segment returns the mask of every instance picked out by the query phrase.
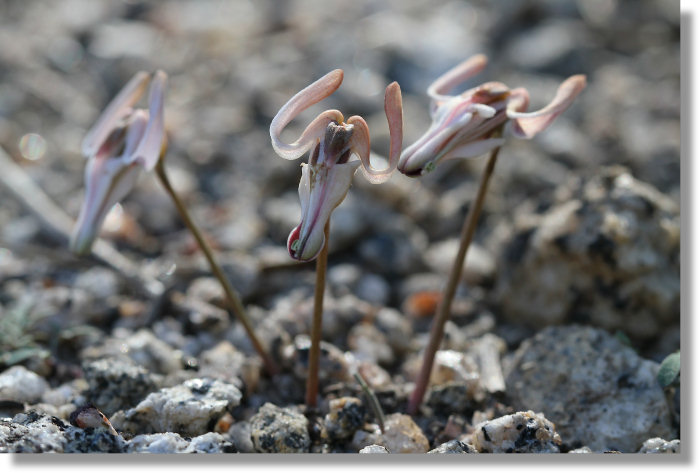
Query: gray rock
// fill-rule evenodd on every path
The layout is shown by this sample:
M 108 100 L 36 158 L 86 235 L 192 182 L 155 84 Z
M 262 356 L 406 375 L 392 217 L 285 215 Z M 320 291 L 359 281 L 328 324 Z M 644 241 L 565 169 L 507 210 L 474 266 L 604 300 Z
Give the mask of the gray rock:
M 304 415 L 292 408 L 282 408 L 266 402 L 251 419 L 251 437 L 256 451 L 266 453 L 301 453 L 308 452 L 311 445 L 311 441 L 307 428 L 308 421 Z
M 492 279 L 496 270 L 496 264 L 492 255 L 484 248 L 476 243 L 472 242 L 469 247 L 465 259 L 462 278 L 469 284 L 476 285 L 482 284 Z M 434 273 L 447 275 L 450 271 L 459 248 L 459 238 L 452 238 L 440 242 L 434 243 L 428 248 L 425 254 L 425 259 L 426 265 L 432 269 Z
M 67 382 L 55 388 L 46 390 L 42 396 L 42 402 L 56 406 L 62 406 L 71 403 L 76 403 L 76 401 L 82 391 L 86 391 L 90 386 L 84 378 L 77 378 L 77 379 Z
M 469 386 L 461 382 L 451 382 L 431 387 L 427 397 L 427 405 L 431 407 L 436 412 L 445 414 L 462 413 L 474 404 L 473 390 L 470 390 Z
M 18 414 L 10 421 L 6 419 L 0 419 L 0 453 L 34 453 L 63 452 L 66 444 L 66 439 L 63 432 L 67 425 L 54 417 L 46 416 L 34 411 Z
M 215 378 L 235 385 L 242 389 L 242 381 L 244 381 L 248 390 L 255 390 L 260 376 L 260 366 L 251 362 L 244 354 L 239 351 L 228 341 L 222 341 L 212 348 L 201 353 L 199 357 L 199 365 L 198 376 L 205 377 Z
M 409 415 L 396 413 L 386 416 L 385 427 L 385 431 L 382 437 L 382 442 L 390 453 L 426 453 L 430 450 L 429 442 L 420 428 Z
M 521 211 L 513 232 L 502 253 L 495 296 L 508 320 L 537 328 L 569 322 L 592 324 L 610 330 L 622 330 L 633 340 L 645 341 L 658 336 L 665 328 L 677 323 L 680 315 L 680 216 L 678 206 L 669 198 L 651 186 L 635 179 L 622 168 L 606 168 L 589 181 L 574 179 L 556 190 L 557 201 L 543 214 Z
M 383 333 L 372 324 L 368 323 L 359 323 L 350 329 L 347 338 L 347 346 L 358 360 L 369 361 L 385 366 L 391 365 L 394 361 L 394 355 Z
M 193 437 L 210 431 L 210 426 L 227 411 L 238 405 L 242 396 L 237 387 L 218 380 L 195 378 L 187 381 L 180 385 L 164 389 L 150 394 L 134 408 L 130 409 L 119 416 L 115 415 L 111 420 L 116 429 L 137 433 L 175 432 L 187 436 Z
M 374 322 L 376 326 L 384 335 L 388 344 L 396 356 L 401 356 L 405 354 L 410 350 L 413 337 L 413 331 L 411 323 L 402 313 L 395 309 L 387 307 L 382 307 L 377 313 Z
M 241 453 L 255 453 L 255 448 L 251 437 L 252 431 L 252 427 L 249 421 L 240 421 L 233 424 L 229 430 L 228 435 L 236 449 Z
M 82 359 L 96 359 L 108 356 L 121 357 L 125 356 L 130 358 L 137 364 L 142 366 L 152 373 L 165 374 L 174 373 L 182 368 L 182 353 L 174 349 L 154 335 L 152 331 L 147 329 L 142 329 L 134 333 L 125 329 L 116 329 L 111 336 L 100 345 L 86 348 L 81 353 Z
M 74 288 L 85 290 L 94 297 L 103 301 L 118 294 L 121 288 L 121 284 L 119 279 L 115 273 L 111 270 L 103 267 L 95 266 L 79 274 L 73 284 Z
M 659 364 L 641 358 L 631 349 L 603 330 L 586 327 L 566 326 L 546 328 L 520 346 L 505 371 L 507 391 L 515 408 L 531 408 L 542 412 L 556 424 L 563 441 L 570 445 L 586 445 L 595 451 L 618 450 L 624 452 L 636 452 L 650 435 L 665 438 L 674 437 L 670 412 L 663 392 L 656 379 Z
M 358 453 L 363 454 L 387 454 L 389 453 L 385 446 L 374 444 L 361 448 Z
M 478 424 L 474 428 L 474 432 L 472 436 L 472 443 L 477 451 L 483 453 L 559 453 L 559 447 L 561 443 L 561 438 L 555 430 L 555 426 L 540 413 L 536 414 L 532 411 L 527 411 L 505 416 Z
M 449 441 L 444 443 L 433 449 L 428 452 L 430 454 L 454 454 L 473 453 L 477 453 L 476 449 L 472 445 L 464 443 L 456 439 Z
M 389 300 L 391 293 L 391 288 L 388 282 L 382 277 L 376 274 L 366 273 L 359 280 L 355 289 L 355 292 L 358 298 L 379 306 L 384 306 Z
M 178 453 L 184 451 L 190 443 L 177 433 L 169 432 L 164 433 L 136 435 L 129 442 L 127 448 L 127 453 L 148 453 L 163 454 Z
M 127 445 L 124 439 L 119 435 L 115 435 L 104 429 L 82 429 L 71 426 L 68 426 L 64 433 L 66 440 L 64 448 L 64 453 L 125 453 Z
M 87 399 L 107 415 L 110 416 L 117 411 L 134 407 L 150 393 L 156 391 L 159 386 L 158 378 L 142 367 L 137 365 L 128 358 L 118 358 L 111 357 L 85 363 L 83 367 L 84 375 L 89 387 L 85 394 Z
M 646 440 L 639 451 L 639 453 L 680 453 L 680 440 L 676 439 L 671 441 L 667 441 L 659 437 Z
M 22 366 L 18 365 L 10 368 L 0 374 L 0 400 L 11 401 L 22 403 L 34 403 L 40 400 L 42 396 L 49 388 L 48 383 L 41 377 L 35 373 L 28 370 Z
M 351 438 L 358 429 L 364 425 L 366 409 L 364 405 L 360 399 L 352 397 L 341 397 L 343 398 L 334 399 L 329 402 L 329 413 L 324 417 L 322 435 L 331 441 L 339 441 Z

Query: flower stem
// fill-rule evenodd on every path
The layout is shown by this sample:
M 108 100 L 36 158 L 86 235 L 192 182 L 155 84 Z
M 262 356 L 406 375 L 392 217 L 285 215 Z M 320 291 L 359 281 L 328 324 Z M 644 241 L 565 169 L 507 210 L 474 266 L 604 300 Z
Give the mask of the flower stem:
M 277 366 L 267 353 L 254 331 L 253 325 L 246 312 L 239 296 L 226 277 L 222 269 L 215 259 L 211 249 L 200 231 L 191 218 L 185 206 L 176 193 L 166 173 L 162 156 L 156 166 L 156 173 L 165 189 L 170 196 L 182 219 L 197 241 L 209 264 L 212 272 L 222 286 L 226 297 L 227 305 L 244 327 L 255 349 L 261 358 L 267 371 L 271 376 L 279 373 Z
M 447 284 L 438 308 L 431 330 L 429 341 L 424 353 L 423 363 L 408 405 L 408 411 L 409 415 L 415 415 L 423 399 L 428 386 L 435 355 L 442 341 L 445 325 L 451 314 L 451 306 L 462 272 L 466 255 L 474 234 L 482 208 L 488 185 L 500 150 L 500 146 L 492 151 L 481 179 L 477 195 L 469 210 L 462 229 L 459 250 L 454 260 Z
M 309 369 L 306 386 L 306 405 L 307 409 L 316 407 L 317 402 L 319 362 L 320 354 L 321 333 L 326 272 L 329 241 L 329 237 L 330 219 L 324 227 L 325 244 L 316 261 L 316 277 L 314 299 L 314 306 L 311 335 L 311 343 L 309 355 Z

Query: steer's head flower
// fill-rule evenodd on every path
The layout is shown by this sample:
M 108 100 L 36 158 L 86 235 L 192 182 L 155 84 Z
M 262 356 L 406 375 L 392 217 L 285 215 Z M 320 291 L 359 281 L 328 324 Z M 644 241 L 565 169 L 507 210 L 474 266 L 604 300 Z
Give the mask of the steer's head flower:
M 395 81 L 386 88 L 384 105 L 390 132 L 389 163 L 386 169 L 378 170 L 370 165 L 370 138 L 368 126 L 361 116 L 353 116 L 344 121 L 343 115 L 337 110 L 326 110 L 316 117 L 306 128 L 298 139 L 291 143 L 282 142 L 280 135 L 287 124 L 302 111 L 332 94 L 342 83 L 344 71 L 337 69 L 327 74 L 292 97 L 279 111 L 271 123 L 270 132 L 273 147 L 278 155 L 286 159 L 297 159 L 310 150 L 308 164 L 302 164 L 302 175 L 299 187 L 299 194 L 301 202 L 301 222 L 288 236 L 288 250 L 292 258 L 302 261 L 314 260 L 325 244 L 324 228 L 332 212 L 343 200 L 350 186 L 353 175 L 358 168 L 362 169 L 365 176 L 372 184 L 386 181 L 396 168 L 401 150 L 402 134 L 402 104 L 400 88 Z M 351 161 L 352 155 L 360 158 Z
M 441 161 L 453 158 L 464 158 L 477 157 L 502 145 L 505 141 L 498 132 L 506 122 L 510 121 L 510 133 L 518 138 L 529 139 L 548 127 L 558 115 L 565 111 L 586 85 L 585 75 L 576 75 L 568 78 L 560 85 L 554 98 L 546 107 L 534 112 L 526 112 L 529 102 L 529 93 L 523 88 L 511 89 L 499 82 L 487 82 L 456 96 L 446 95 L 449 90 L 480 71 L 486 66 L 487 58 L 483 55 L 476 55 L 444 74 L 430 85 L 427 92 L 431 100 L 431 112 L 432 124 L 423 136 L 403 151 L 398 166 L 399 171 L 414 178 L 432 171 Z
M 136 74 L 110 103 L 84 138 L 81 150 L 88 160 L 85 172 L 86 195 L 70 243 L 71 250 L 79 254 L 88 253 L 98 233 L 105 218 L 112 206 L 124 198 L 134 186 L 142 170 L 150 170 L 154 168 L 166 143 L 164 128 L 164 98 L 168 76 L 162 71 L 156 72 L 153 76 L 143 71 Z M 148 110 L 133 108 L 143 94 L 151 81 Z

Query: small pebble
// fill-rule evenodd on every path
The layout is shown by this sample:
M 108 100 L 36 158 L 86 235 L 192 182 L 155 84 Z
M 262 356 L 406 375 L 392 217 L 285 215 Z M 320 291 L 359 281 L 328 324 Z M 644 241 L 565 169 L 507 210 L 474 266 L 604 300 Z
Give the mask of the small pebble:
M 430 447 L 429 442 L 422 431 L 410 416 L 402 414 L 397 413 L 386 416 L 385 427 L 385 431 L 382 437 L 383 443 L 390 453 L 425 453 L 429 451 Z
M 305 416 L 292 408 L 282 408 L 266 402 L 251 419 L 251 437 L 256 451 L 264 453 L 302 453 L 310 451 L 311 441 L 307 428 L 308 422 Z
M 361 454 L 382 454 L 386 453 L 387 454 L 389 453 L 386 447 L 380 445 L 374 444 L 365 447 L 359 450 L 360 455 Z
M 532 411 L 526 411 L 504 416 L 493 420 L 481 423 L 475 426 L 472 441 L 476 450 L 482 453 L 559 453 L 559 447 L 561 443 L 561 438 L 555 430 L 554 424 L 548 420 L 541 414 L 536 414 Z

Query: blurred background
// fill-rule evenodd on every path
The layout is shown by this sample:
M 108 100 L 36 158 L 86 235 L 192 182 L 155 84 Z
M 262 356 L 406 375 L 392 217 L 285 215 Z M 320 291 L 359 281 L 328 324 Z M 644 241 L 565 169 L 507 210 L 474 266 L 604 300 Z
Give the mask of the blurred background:
M 277 158 L 270 145 L 269 123 L 277 111 L 293 94 L 332 69 L 344 68 L 345 80 L 338 92 L 294 121 L 287 136 L 300 132 L 309 120 L 326 107 L 364 116 L 370 127 L 374 160 L 388 152 L 388 129 L 383 111 L 383 90 L 390 81 L 400 82 L 404 101 L 404 146 L 418 138 L 429 124 L 427 86 L 442 73 L 477 52 L 489 55 L 489 68 L 455 93 L 492 79 L 530 90 L 532 110 L 546 104 L 567 75 L 586 73 L 589 86 L 568 111 L 534 141 L 509 141 L 501 152 L 456 306 L 455 323 L 459 326 L 481 319 L 513 347 L 542 325 L 575 322 L 621 332 L 648 356 L 661 359 L 679 344 L 680 46 L 679 2 L 671 1 L 578 0 L 426 1 L 411 0 L 183 1 L 44 1 L 0 0 L 0 146 L 69 216 L 76 218 L 83 198 L 84 159 L 80 154 L 80 141 L 106 104 L 138 70 L 164 69 L 170 76 L 165 117 L 170 140 L 167 164 L 177 188 L 214 245 L 247 303 L 261 308 L 261 319 L 285 300 L 291 307 L 311 297 L 314 264 L 296 265 L 286 254 L 286 237 L 299 220 L 299 163 Z M 333 214 L 329 279 L 331 298 L 350 294 L 374 306 L 393 307 L 415 318 L 417 330 L 428 330 L 426 321 L 455 253 L 457 237 L 485 160 L 450 161 L 419 181 L 397 174 L 385 185 L 372 186 L 359 173 L 346 199 Z M 87 325 L 136 327 L 145 322 L 148 302 L 113 271 L 67 254 L 65 242 L 51 234 L 0 184 L 0 312 L 14 313 L 31 299 L 32 312 L 52 317 L 52 327 Z M 155 176 L 144 176 L 136 190 L 111 212 L 102 234 L 147 274 L 192 295 L 192 281 L 207 274 L 206 267 Z

